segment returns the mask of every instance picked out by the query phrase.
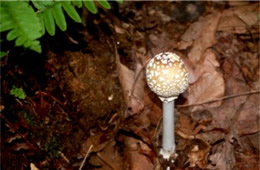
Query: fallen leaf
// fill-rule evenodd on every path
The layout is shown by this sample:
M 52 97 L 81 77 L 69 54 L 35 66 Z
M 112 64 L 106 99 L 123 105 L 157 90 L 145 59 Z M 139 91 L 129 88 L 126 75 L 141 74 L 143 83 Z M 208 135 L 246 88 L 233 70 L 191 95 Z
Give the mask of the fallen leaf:
M 13 145 L 13 149 L 16 151 L 27 150 L 29 150 L 33 148 L 26 143 L 17 143 L 17 145 L 16 143 L 14 147 Z
M 210 50 L 209 49 L 204 53 L 203 57 L 204 59 L 202 63 L 197 66 L 195 70 L 193 75 L 194 77 L 192 78 L 195 82 L 188 87 L 188 94 L 187 96 L 188 104 L 192 104 L 201 103 L 224 96 L 225 88 L 225 86 L 223 76 L 218 70 L 217 72 L 217 67 L 219 67 L 219 64 L 214 53 Z M 216 103 L 206 104 L 202 106 L 197 106 L 192 108 L 192 111 L 199 110 L 197 109 L 202 109 L 202 107 L 215 107 L 219 106 L 222 102 L 214 102 Z
M 205 19 L 203 19 L 202 17 L 196 22 L 192 23 L 189 27 L 181 37 L 181 40 L 185 42 L 190 42 L 197 39 L 200 35 L 201 30 L 202 30 L 205 23 Z
M 250 96 L 249 96 L 246 101 L 246 102 L 241 109 L 238 119 L 235 123 L 235 127 L 236 133 L 237 134 L 240 136 L 253 133 L 258 132 L 260 131 L 260 123 L 259 125 L 260 119 L 259 115 L 260 111 L 260 107 L 259 102 L 260 96 L 259 94 L 255 94 Z
M 180 114 L 177 126 L 177 130 L 179 130 L 185 134 L 186 135 L 191 136 L 196 135 L 193 132 L 194 128 L 195 130 L 195 124 L 196 126 L 195 122 L 192 121 L 190 117 L 184 114 Z
M 216 43 L 216 39 L 215 36 L 218 25 L 221 15 L 220 13 L 217 13 L 206 16 L 204 19 L 205 21 L 202 28 L 201 29 L 199 37 L 194 41 L 193 46 L 191 50 L 188 55 L 189 58 L 193 64 L 197 64 L 201 58 L 206 49 L 212 46 Z
M 229 9 L 224 11 L 223 12 L 217 31 L 224 31 L 226 32 L 239 34 L 259 33 L 259 24 L 260 26 L 259 19 L 259 9 L 258 4 L 253 4 L 251 5 L 243 6 Z M 252 28 L 252 26 L 256 26 L 256 28 Z
M 200 148 L 199 149 L 199 145 L 194 145 L 193 147 L 188 154 L 188 162 L 190 163 L 190 167 L 194 167 L 198 166 L 200 168 L 205 168 L 207 164 L 208 160 L 208 156 L 210 148 L 211 147 L 203 148 L 204 149 Z
M 244 103 L 246 100 L 246 96 L 242 96 L 238 97 L 223 101 L 222 105 L 218 107 L 214 108 L 207 108 L 212 114 L 213 122 L 212 126 L 219 128 L 225 129 L 229 129 L 229 128 L 231 124 L 231 120 L 233 119 L 236 112 L 240 105 Z M 236 94 L 244 92 L 249 91 L 249 89 L 240 71 L 238 66 L 235 64 L 234 65 L 235 61 L 231 58 L 226 58 L 223 65 L 224 76 L 225 82 L 225 86 L 226 90 L 225 95 L 229 95 Z
M 235 168 L 240 169 L 246 169 L 255 170 L 259 170 L 259 154 L 255 153 L 253 152 L 255 151 L 245 151 L 241 153 L 241 152 L 236 153 L 236 158 L 237 162 Z
M 119 78 L 123 91 L 124 96 L 127 106 L 128 110 L 130 108 L 133 114 L 135 114 L 139 113 L 143 110 L 144 106 L 143 100 L 144 96 L 144 82 L 143 77 L 144 79 L 144 74 L 142 69 L 143 67 L 139 60 L 136 64 L 136 68 L 134 71 L 129 69 L 129 68 L 120 62 L 120 59 L 118 55 L 116 61 L 117 65 L 117 69 L 119 73 Z
M 119 34 L 124 34 L 125 32 L 125 30 L 120 27 L 116 25 L 114 25 L 115 32 Z
M 127 161 L 129 165 L 129 168 L 135 170 L 150 170 L 154 169 L 154 166 L 151 160 L 147 155 L 152 155 L 152 150 L 145 144 L 141 141 L 133 138 L 131 137 L 125 137 L 124 139 L 124 143 L 126 147 L 125 153 L 124 154 L 126 155 Z M 149 153 L 151 154 L 148 154 Z
M 35 165 L 34 163 L 30 163 L 30 169 L 33 170 L 39 170 Z
M 113 169 L 117 170 L 124 169 L 123 166 L 123 162 L 122 157 L 116 148 L 116 143 L 115 141 L 111 141 L 100 153 L 101 157 L 102 157 L 103 161 L 110 163 L 110 166 L 112 166 Z M 101 161 L 101 166 L 103 167 L 107 166 L 106 163 L 102 162 Z M 111 167 L 108 167 L 109 170 Z
M 225 142 L 219 144 L 212 149 L 214 154 L 213 154 L 209 156 L 210 164 L 206 167 L 210 169 L 225 170 L 229 170 L 233 169 L 233 167 L 235 163 L 234 150 L 232 145 L 229 141 L 225 141 Z
M 127 104 L 127 107 L 131 109 L 134 114 L 138 113 L 142 110 L 144 106 L 143 101 L 143 89 L 144 87 L 142 81 L 141 82 L 143 76 L 139 76 L 137 82 L 135 82 L 135 79 L 136 75 L 134 71 L 130 70 L 129 68 L 124 65 L 120 63 L 117 64 L 120 71 L 119 77 L 122 87 L 124 95 L 125 100 Z M 133 88 L 133 84 L 135 83 L 137 83 L 136 84 L 134 89 Z M 137 66 L 139 69 L 140 72 L 140 66 Z M 133 89 L 134 91 L 132 94 L 132 91 Z

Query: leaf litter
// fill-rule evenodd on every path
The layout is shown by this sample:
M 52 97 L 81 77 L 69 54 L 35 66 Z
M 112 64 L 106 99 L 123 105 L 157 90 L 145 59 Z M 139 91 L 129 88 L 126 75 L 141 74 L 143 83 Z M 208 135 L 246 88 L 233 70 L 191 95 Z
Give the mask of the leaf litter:
M 260 74 L 259 63 L 259 3 L 204 2 L 204 6 L 199 3 L 169 2 L 137 2 L 125 2 L 118 10 L 122 17 L 113 12 L 106 17 L 100 13 L 99 17 L 91 15 L 87 17 L 93 20 L 87 26 L 67 33 L 79 44 L 72 43 L 70 39 L 66 39 L 62 52 L 58 51 L 59 45 L 54 38 L 53 46 L 48 47 L 47 59 L 43 65 L 45 71 L 41 72 L 41 76 L 26 71 L 23 64 L 13 62 L 14 54 L 10 53 L 10 60 L 8 64 L 3 66 L 3 77 L 0 81 L 3 85 L 1 109 L 1 117 L 4 123 L 2 139 L 3 153 L 7 153 L 3 160 L 10 159 L 15 157 L 23 162 L 25 167 L 33 169 L 51 168 L 56 169 L 139 169 L 162 169 L 165 165 L 158 153 L 161 145 L 162 126 L 161 121 L 162 114 L 161 103 L 157 96 L 150 91 L 146 84 L 144 68 L 151 57 L 158 52 L 167 51 L 177 52 L 182 58 L 189 72 L 189 81 L 190 85 L 187 91 L 176 100 L 176 140 L 178 157 L 171 166 L 175 169 L 189 169 L 193 168 L 202 169 L 257 169 L 259 162 L 259 112 L 260 108 L 259 91 L 259 78 Z M 8 93 L 13 85 L 24 87 L 27 95 L 25 102 L 10 97 Z M 175 6 L 186 10 L 186 6 L 196 7 L 195 11 L 191 10 L 183 15 L 176 14 Z M 8 169 L 22 166 L 14 163 L 11 167 L 4 163 L 3 168 Z M 189 20 L 189 16 L 196 12 L 199 18 Z M 24 118 L 23 110 L 29 114 Z M 43 149 L 46 145 L 53 150 Z M 57 139 L 56 143 L 51 142 L 53 138 Z M 24 158 L 36 158 L 29 161 Z M 56 158 L 51 153 L 58 153 Z M 106 30 L 100 27 L 105 25 Z M 41 81 L 40 77 L 47 79 Z

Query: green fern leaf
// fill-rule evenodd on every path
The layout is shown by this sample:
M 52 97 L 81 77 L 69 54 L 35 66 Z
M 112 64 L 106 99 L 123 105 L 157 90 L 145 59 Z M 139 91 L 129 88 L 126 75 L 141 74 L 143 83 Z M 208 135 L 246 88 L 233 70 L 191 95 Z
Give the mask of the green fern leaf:
M 63 7 L 69 16 L 76 22 L 81 23 L 81 19 L 79 15 L 74 6 L 71 5 L 70 2 L 65 1 L 62 3 Z
M 32 46 L 31 44 L 30 49 L 35 51 L 39 53 L 41 53 L 41 46 L 39 41 L 35 40 L 36 41 L 32 41 Z
M 32 0 L 31 0 L 35 8 L 40 9 L 38 10 L 43 10 L 55 4 L 55 2 L 53 1 L 48 0 L 46 1 Z
M 16 39 L 15 44 L 16 46 L 20 46 L 23 45 L 27 38 L 28 37 L 21 35 L 23 36 L 20 36 Z
M 45 26 L 45 27 L 47 31 L 51 36 L 55 35 L 55 24 L 53 16 L 50 10 L 51 9 L 48 9 L 44 11 L 43 14 L 43 18 Z
M 87 1 L 83 1 L 85 6 L 91 13 L 96 14 L 97 13 L 97 9 L 94 2 L 92 1 L 94 0 L 91 0 Z
M 43 13 L 37 13 L 38 18 L 39 17 L 41 25 L 41 35 L 44 35 L 45 33 L 45 26 L 43 17 Z
M 31 46 L 32 44 L 32 42 L 31 41 L 27 41 L 24 43 L 24 47 L 27 48 Z
M 72 0 L 72 4 L 78 7 L 79 8 L 83 7 L 82 6 L 82 1 L 78 0 Z
M 8 20 L 4 21 L 6 22 L 0 23 L 0 32 L 2 32 L 12 29 L 16 27 L 16 23 L 13 21 L 12 20 L 6 21 Z
M 7 55 L 7 53 L 3 51 L 0 51 L 0 59 L 1 59 Z
M 32 6 L 30 6 L 28 2 L 13 2 L 8 1 L 4 2 L 1 2 L 0 9 L 0 32 L 7 31 L 9 31 L 7 35 L 7 40 L 12 41 L 10 40 L 15 40 L 15 45 L 18 46 L 24 45 L 22 46 L 27 47 L 31 48 L 30 43 L 34 42 L 38 42 L 38 47 L 37 52 L 41 51 L 41 47 L 39 41 L 35 40 L 42 36 L 41 35 L 40 30 L 41 32 L 41 28 L 40 24 L 39 19 L 33 9 Z M 26 46 L 25 45 L 26 42 Z
M 52 13 L 56 23 L 61 30 L 64 31 L 67 29 L 67 26 L 64 14 L 62 10 L 62 7 L 60 3 L 57 3 L 57 4 L 52 7 L 54 8 L 51 8 Z
M 30 49 L 39 53 L 43 52 L 42 51 L 40 41 L 36 40 L 34 41 L 32 41 L 32 46 L 31 44 Z M 36 44 L 33 43 L 38 43 Z
M 115 0 L 119 3 L 122 3 L 124 1 L 122 0 Z
M 16 38 L 20 35 L 20 31 L 18 29 L 14 29 L 10 31 L 7 35 L 7 40 L 10 41 L 14 40 Z
M 108 4 L 107 0 L 98 0 L 97 2 L 103 7 L 106 9 L 111 9 L 111 7 L 109 3 Z

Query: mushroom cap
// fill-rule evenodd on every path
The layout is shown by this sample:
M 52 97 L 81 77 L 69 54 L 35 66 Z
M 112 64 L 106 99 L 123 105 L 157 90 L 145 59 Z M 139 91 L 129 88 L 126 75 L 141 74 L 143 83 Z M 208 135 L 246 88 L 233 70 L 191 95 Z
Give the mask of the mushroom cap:
M 169 101 L 168 99 L 172 100 L 176 98 L 181 93 L 185 91 L 188 86 L 188 74 L 186 70 L 183 62 L 179 56 L 174 53 L 168 52 L 164 52 L 159 54 L 158 54 L 153 58 L 151 59 L 147 65 L 146 70 L 146 77 L 148 85 L 153 92 L 157 94 L 160 98 L 160 99 L 165 100 L 165 99 Z

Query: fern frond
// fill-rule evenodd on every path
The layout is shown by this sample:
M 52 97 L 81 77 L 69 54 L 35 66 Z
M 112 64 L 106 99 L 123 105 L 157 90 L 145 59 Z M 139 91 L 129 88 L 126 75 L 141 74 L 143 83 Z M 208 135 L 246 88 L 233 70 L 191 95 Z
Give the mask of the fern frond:
M 62 5 L 67 14 L 76 22 L 81 23 L 81 19 L 79 15 L 74 6 L 73 6 L 69 3 L 71 2 L 66 1 L 62 2 Z M 81 1 L 76 1 L 79 2 Z
M 122 3 L 124 1 L 122 0 L 115 0 L 119 3 Z
M 67 26 L 64 14 L 62 10 L 62 4 L 58 3 L 54 5 L 52 9 L 51 7 L 52 14 L 54 18 L 56 23 L 61 30 L 64 31 L 67 29 Z
M 76 0 L 72 0 L 72 3 L 73 5 L 78 7 L 79 8 L 83 7 L 82 6 L 82 1 Z
M 97 1 L 100 5 L 106 9 L 111 9 L 111 7 L 109 3 L 108 4 L 107 0 L 100 0 L 98 1 Z
M 96 14 L 97 13 L 97 9 L 93 0 L 89 0 L 87 1 L 83 1 L 85 6 L 91 13 Z
M 41 35 L 41 28 L 39 19 L 36 14 L 32 8 L 28 3 L 29 2 L 13 2 L 7 1 L 9 2 L 1 2 L 0 9 L 0 32 L 9 31 L 7 35 L 7 40 L 11 41 L 16 39 L 15 44 L 17 46 L 21 46 L 22 44 L 25 48 L 28 47 L 33 50 L 39 52 L 41 52 L 41 47 L 39 42 L 37 39 L 42 36 Z M 27 42 L 26 47 L 25 46 L 25 42 L 26 44 Z
M 51 9 L 46 9 L 48 10 L 43 11 L 42 16 L 43 14 L 43 19 L 45 27 L 47 31 L 51 36 L 55 35 L 55 24 L 53 16 L 51 12 Z

